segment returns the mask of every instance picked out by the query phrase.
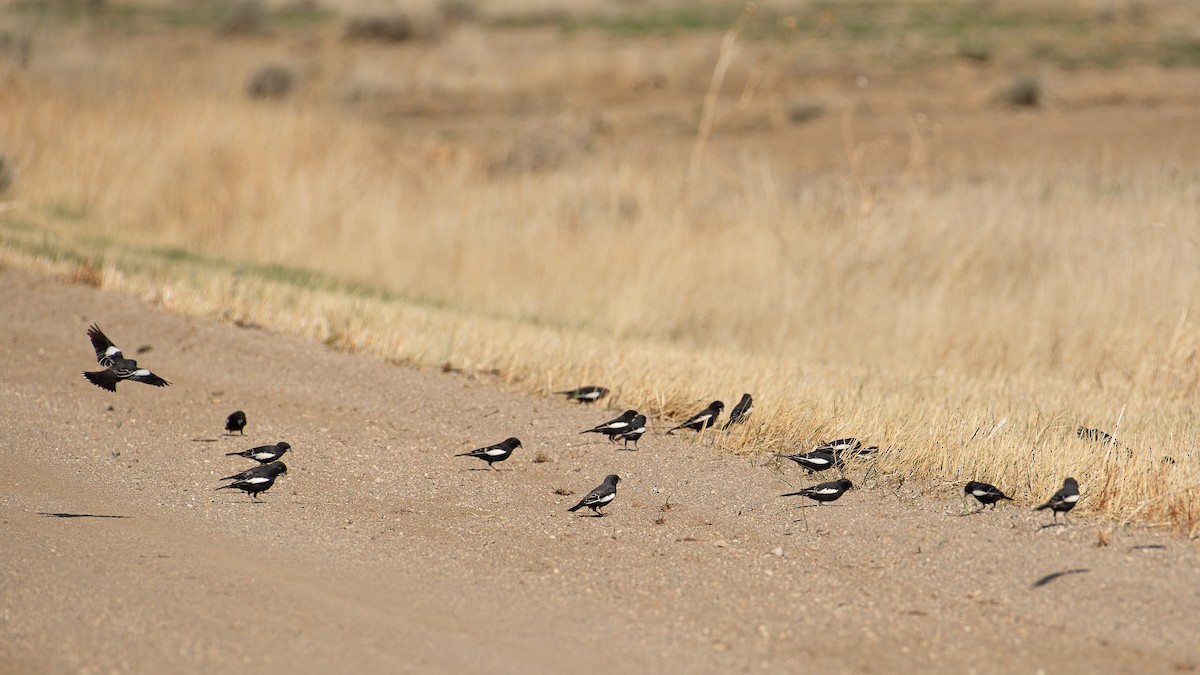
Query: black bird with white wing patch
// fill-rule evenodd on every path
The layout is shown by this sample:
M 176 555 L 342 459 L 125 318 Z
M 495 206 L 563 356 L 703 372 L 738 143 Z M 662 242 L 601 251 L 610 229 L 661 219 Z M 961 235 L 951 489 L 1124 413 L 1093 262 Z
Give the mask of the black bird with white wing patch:
M 647 419 L 645 415 L 637 414 L 632 420 L 626 430 L 616 435 L 613 439 L 623 441 L 623 448 L 627 450 L 629 441 L 633 441 L 636 451 L 638 448 L 638 442 L 646 431 Z
M 253 501 L 261 501 L 257 495 L 268 490 L 274 485 L 276 478 L 280 475 L 286 474 L 288 468 L 281 462 L 273 462 L 242 473 L 248 473 L 261 470 L 259 474 L 251 475 L 243 479 L 236 479 L 230 477 L 234 482 L 214 489 L 216 490 L 227 489 L 236 489 L 241 490 L 249 495 Z
M 665 432 L 669 434 L 676 430 L 683 428 L 691 429 L 699 432 L 716 424 L 718 418 L 724 407 L 724 403 L 718 400 L 712 402 L 703 410 L 689 418 L 684 422 Z
M 618 475 L 607 475 L 602 484 L 590 492 L 574 506 L 568 509 L 569 512 L 574 512 L 584 507 L 590 508 L 596 517 L 605 515 L 600 510 L 614 500 L 616 495 L 616 486 L 620 479 Z
M 846 491 L 853 488 L 853 484 L 847 479 L 842 479 L 836 481 L 823 483 L 796 491 L 792 493 L 788 493 L 780 496 L 803 496 L 818 502 L 818 506 L 822 503 L 835 501 L 841 497 Z
M 226 456 L 240 456 L 248 458 L 263 464 L 271 463 L 279 459 L 292 448 L 287 441 L 282 441 L 276 444 L 255 447 L 244 451 L 238 452 L 226 453 Z
M 1054 524 L 1057 524 L 1057 513 L 1062 512 L 1067 523 L 1067 513 L 1075 507 L 1080 498 L 1077 480 L 1072 477 L 1068 477 L 1064 481 L 1063 485 L 1046 503 L 1034 508 L 1038 511 L 1050 508 L 1054 516 Z
M 615 443 L 616 441 L 615 437 L 626 432 L 631 429 L 631 425 L 635 419 L 640 414 L 635 410 L 627 410 L 618 417 L 593 428 L 580 432 L 580 434 L 593 433 L 599 433 L 607 436 L 609 441 Z
M 123 380 L 135 381 L 159 387 L 170 386 L 169 382 L 144 368 L 139 368 L 136 360 L 125 358 L 121 350 L 101 331 L 97 325 L 94 324 L 88 328 L 88 335 L 94 348 L 98 363 L 106 369 L 102 371 L 83 372 L 84 377 L 93 384 L 111 392 L 116 392 L 116 384 Z
M 225 425 L 226 432 L 230 434 L 237 432 L 244 436 L 244 429 L 247 423 L 247 418 L 244 411 L 238 410 L 228 415 Z
M 721 430 L 727 430 L 734 424 L 744 423 L 753 410 L 753 397 L 748 393 L 744 393 L 741 399 L 731 412 L 729 418 L 723 426 Z
M 479 458 L 487 462 L 490 469 L 494 469 L 494 463 L 503 461 L 509 458 L 516 448 L 522 447 L 521 441 L 513 436 L 500 443 L 490 446 L 480 448 L 464 453 L 460 453 L 455 456 L 466 456 Z
M 836 466 L 841 467 L 840 459 L 833 453 L 827 450 L 816 450 L 811 452 L 779 456 L 793 461 L 810 472 L 820 472 Z
M 1004 500 L 1012 500 L 1012 498 L 1007 496 L 1000 490 L 994 486 L 986 483 L 975 481 L 969 481 L 964 488 L 964 494 L 972 496 L 982 504 L 980 511 L 990 505 L 993 510 L 997 502 Z
M 564 391 L 555 392 L 556 394 L 566 396 L 568 400 L 572 400 L 577 401 L 582 404 L 588 404 L 593 403 L 608 394 L 609 390 L 607 388 L 599 386 L 585 386 L 577 389 Z

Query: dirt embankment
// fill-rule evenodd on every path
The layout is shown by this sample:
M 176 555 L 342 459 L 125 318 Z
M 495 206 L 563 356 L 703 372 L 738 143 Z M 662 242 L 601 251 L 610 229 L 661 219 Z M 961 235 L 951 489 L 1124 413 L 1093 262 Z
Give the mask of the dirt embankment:
M 782 669 L 794 672 L 1171 672 L 1200 668 L 1200 558 L 1192 542 L 1144 530 L 1119 531 L 1108 547 L 1098 547 L 1095 523 L 1037 531 L 1046 516 L 1013 507 L 964 518 L 953 490 L 868 489 L 852 492 L 835 505 L 799 511 L 778 493 L 809 480 L 788 465 L 782 474 L 759 458 L 734 458 L 684 436 L 647 435 L 639 452 L 623 452 L 578 431 L 614 416 L 614 411 L 524 395 L 482 379 L 392 367 L 374 358 L 335 353 L 318 344 L 164 313 L 135 300 L 10 270 L 0 270 L 6 297 L 0 305 L 0 425 L 0 600 L 0 672 L 171 672 L 250 668 L 257 672 L 550 672 L 589 671 L 719 672 Z M 174 383 L 164 390 L 126 382 L 114 396 L 88 384 L 79 373 L 95 367 L 84 329 L 95 320 L 128 352 L 150 345 L 137 359 Z M 256 505 L 239 493 L 213 491 L 220 477 L 248 466 L 224 453 L 285 439 L 291 443 L 290 473 Z M 624 478 L 607 518 L 576 517 L 564 510 L 611 472 Z M 512 435 L 525 443 L 498 473 L 453 455 Z M 250 417 L 246 438 L 221 436 L 224 417 L 239 407 Z M 1046 574 L 1080 570 L 1034 587 Z

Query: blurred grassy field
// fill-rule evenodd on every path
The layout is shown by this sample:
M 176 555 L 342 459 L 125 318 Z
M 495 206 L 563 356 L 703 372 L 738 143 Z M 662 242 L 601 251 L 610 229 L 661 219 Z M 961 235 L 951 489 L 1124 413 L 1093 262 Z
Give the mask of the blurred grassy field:
M 730 405 L 746 390 L 760 402 L 753 422 L 720 441 L 736 452 L 794 451 L 821 439 L 854 434 L 885 448 L 874 477 L 988 480 L 1032 502 L 1048 495 L 1067 473 L 1080 479 L 1090 511 L 1176 525 L 1194 533 L 1200 520 L 1198 431 L 1200 252 L 1200 7 L 1183 1 L 1039 3 L 917 2 L 678 3 L 441 2 L 396 7 L 367 3 L 62 2 L 11 3 L 0 10 L 0 148 L 13 179 L 0 204 L 0 254 L 8 264 L 44 267 L 86 282 L 145 295 L 176 310 L 312 335 L 338 348 L 370 351 L 401 362 L 490 372 L 538 392 L 593 382 L 617 388 L 617 401 L 673 419 L 716 397 Z M 247 86 L 269 66 L 290 82 L 280 97 L 251 96 Z M 1073 435 L 1078 424 L 1115 432 L 1121 448 L 1088 444 Z

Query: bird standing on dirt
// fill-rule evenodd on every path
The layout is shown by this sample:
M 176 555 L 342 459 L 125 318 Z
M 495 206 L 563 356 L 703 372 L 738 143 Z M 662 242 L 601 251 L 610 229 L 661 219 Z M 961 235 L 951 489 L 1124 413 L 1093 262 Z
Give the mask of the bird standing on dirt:
M 588 404 L 593 403 L 604 396 L 610 391 L 607 388 L 599 386 L 585 386 L 577 389 L 555 392 L 557 394 L 566 396 L 570 400 L 578 401 L 583 404 Z
M 1057 524 L 1057 513 L 1062 512 L 1068 524 L 1067 513 L 1074 508 L 1080 497 L 1077 480 L 1072 477 L 1068 477 L 1064 481 L 1063 486 L 1045 503 L 1035 508 L 1037 510 L 1051 509 L 1054 516 L 1054 524 Z
M 646 430 L 647 419 L 645 415 L 637 414 L 630 423 L 628 428 L 624 431 L 614 436 L 615 440 L 620 440 L 624 442 L 623 449 L 627 449 L 628 441 L 633 441 L 636 451 L 638 448 L 638 441 L 644 434 Z
M 669 434 L 676 430 L 683 428 L 691 429 L 699 432 L 716 424 L 717 419 L 724 408 L 724 403 L 718 400 L 711 403 L 705 409 L 689 418 L 684 422 L 670 429 L 665 433 Z
M 982 504 L 980 510 L 990 505 L 993 510 L 997 502 L 1004 500 L 1012 500 L 1012 498 L 1007 496 L 1000 490 L 994 486 L 986 483 L 974 481 L 969 481 L 964 488 L 964 494 L 972 496 Z
M 267 464 L 275 461 L 279 459 L 292 448 L 287 441 L 282 441 L 276 444 L 260 446 L 239 452 L 226 453 L 226 456 L 241 456 L 258 462 L 261 464 Z
M 837 456 L 831 452 L 826 450 L 817 450 L 807 453 L 801 453 L 790 455 L 780 455 L 780 457 L 794 461 L 810 473 L 824 471 L 835 466 L 841 466 L 841 463 Z
M 735 424 L 742 423 L 746 420 L 753 410 L 753 397 L 748 393 L 744 393 L 741 399 L 731 412 L 729 418 L 723 426 L 721 430 L 726 430 Z
M 595 516 L 600 517 L 606 515 L 599 511 L 615 499 L 616 491 L 616 486 L 620 479 L 618 475 L 607 475 L 602 484 L 590 492 L 574 506 L 568 509 L 569 512 L 574 512 L 584 507 L 590 508 Z
M 256 495 L 270 489 L 279 475 L 286 474 L 288 468 L 281 462 L 273 462 L 251 470 L 262 469 L 261 475 L 253 475 L 244 479 L 239 479 L 232 483 L 214 489 L 216 490 L 227 489 L 236 489 L 241 490 L 249 495 L 253 501 L 260 501 Z
M 287 466 L 282 462 L 277 461 L 259 465 L 241 472 L 221 478 L 220 480 L 231 480 L 240 481 L 269 476 L 275 476 L 287 473 Z
M 489 469 L 494 469 L 493 463 L 504 461 L 509 458 L 515 449 L 522 446 L 521 441 L 515 437 L 511 437 L 498 444 L 480 448 L 464 453 L 457 454 L 456 456 L 466 456 L 479 458 L 487 462 Z
M 603 434 L 607 436 L 609 441 L 615 443 L 615 436 L 622 434 L 631 428 L 631 424 L 639 414 L 636 410 L 627 410 L 618 417 L 593 428 L 580 432 L 580 434 L 593 433 Z
M 116 392 L 116 384 L 122 380 L 130 380 L 160 387 L 166 387 L 171 383 L 156 375 L 147 369 L 138 367 L 136 360 L 125 358 L 120 350 L 94 323 L 88 330 L 88 335 L 94 348 L 98 363 L 106 368 L 102 371 L 84 372 L 84 377 L 95 385 L 111 392 Z
M 238 410 L 228 415 L 225 425 L 226 431 L 230 434 L 237 432 L 244 436 L 244 429 L 247 423 L 247 418 L 244 411 Z
M 802 489 L 796 492 L 784 494 L 780 496 L 803 496 L 818 502 L 817 506 L 822 503 L 835 501 L 841 497 L 846 491 L 853 488 L 853 484 L 847 479 L 844 478 L 837 481 L 822 483 L 817 485 Z

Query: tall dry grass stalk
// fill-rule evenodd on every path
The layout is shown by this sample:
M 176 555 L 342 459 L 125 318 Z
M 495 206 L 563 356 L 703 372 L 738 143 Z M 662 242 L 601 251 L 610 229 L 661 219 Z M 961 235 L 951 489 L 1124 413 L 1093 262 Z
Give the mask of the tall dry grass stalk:
M 261 47 L 240 44 L 204 63 L 185 60 L 172 69 L 137 56 L 168 48 L 150 41 L 117 56 L 67 50 L 30 71 L 10 72 L 0 93 L 0 140 L 21 166 L 17 206 L 0 212 L 6 261 L 41 265 L 66 250 L 101 267 L 103 286 L 146 295 L 174 310 L 266 324 L 401 361 L 487 370 L 537 391 L 595 381 L 618 388 L 616 399 L 666 419 L 716 396 L 729 403 L 748 390 L 760 401 L 755 421 L 721 440 L 736 452 L 791 451 L 823 438 L 854 434 L 885 447 L 875 475 L 989 480 L 1029 501 L 1042 498 L 1068 473 L 1080 478 L 1089 510 L 1191 526 L 1200 521 L 1194 405 L 1199 384 L 1200 168 L 1193 162 L 1031 161 L 970 170 L 933 163 L 896 173 L 798 171 L 788 158 L 804 146 L 760 153 L 709 143 L 707 152 L 723 153 L 726 172 L 696 171 L 682 200 L 692 138 L 648 135 L 611 138 L 583 106 L 511 120 L 478 116 L 462 140 L 426 118 L 388 122 L 387 107 L 347 95 L 343 84 L 314 74 L 299 97 L 279 105 L 256 104 L 216 72 L 249 72 Z M 327 288 L 308 277 L 271 273 L 264 263 L 303 268 L 386 291 L 388 296 Z M 1077 424 L 1113 429 L 1120 413 L 1121 453 L 1075 439 Z M 322 45 L 329 63 L 367 59 L 371 50 Z M 937 156 L 936 140 L 924 139 L 907 157 Z M 837 142 L 842 116 L 828 126 Z

